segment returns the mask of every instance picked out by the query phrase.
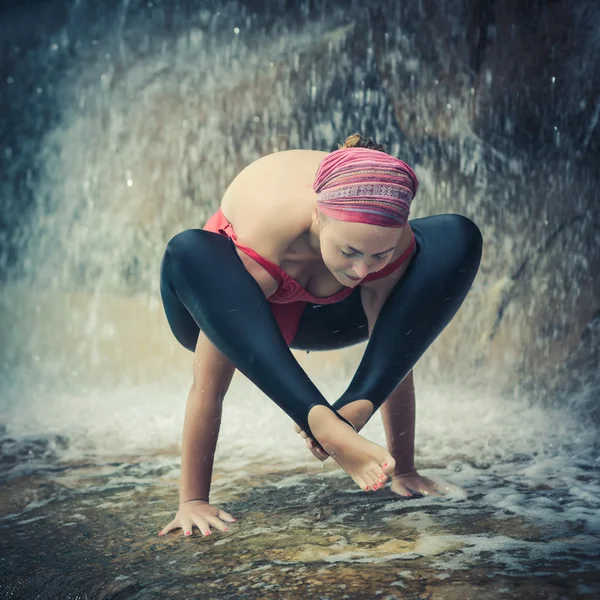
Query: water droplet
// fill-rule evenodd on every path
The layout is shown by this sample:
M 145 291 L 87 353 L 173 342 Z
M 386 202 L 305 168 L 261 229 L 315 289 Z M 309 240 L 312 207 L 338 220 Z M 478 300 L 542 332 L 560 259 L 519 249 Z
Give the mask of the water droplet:
M 36 91 L 38 95 L 42 93 L 43 89 L 41 87 L 37 87 L 36 90 Z
M 13 77 L 8 76 L 6 80 L 9 85 L 13 83 L 14 81 Z
M 54 43 L 53 45 L 52 43 L 51 50 L 53 51 L 57 51 L 59 48 L 58 44 Z
M 240 31 L 239 27 L 235 27 L 234 30 L 233 30 L 236 35 L 239 35 Z
M 551 81 L 553 85 L 556 81 L 556 77 L 554 76 L 552 76 Z

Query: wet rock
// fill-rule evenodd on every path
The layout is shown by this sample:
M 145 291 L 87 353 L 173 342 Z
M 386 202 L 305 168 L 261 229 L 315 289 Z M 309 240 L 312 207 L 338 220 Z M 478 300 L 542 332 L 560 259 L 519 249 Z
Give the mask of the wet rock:
M 65 598 L 68 594 L 91 599 L 126 598 L 274 598 L 318 597 L 327 598 L 403 597 L 470 598 L 546 598 L 562 589 L 562 597 L 576 597 L 580 590 L 591 589 L 598 574 L 582 556 L 565 561 L 563 553 L 551 549 L 560 538 L 521 518 L 503 518 L 475 502 L 459 504 L 443 502 L 421 506 L 418 501 L 402 501 L 402 508 L 381 510 L 397 499 L 387 488 L 375 495 L 355 493 L 344 476 L 329 477 L 316 500 L 306 503 L 306 489 L 314 486 L 311 476 L 296 474 L 295 484 L 276 488 L 283 477 L 254 464 L 253 471 L 263 473 L 259 482 L 255 475 L 237 479 L 238 495 L 234 500 L 215 481 L 215 498 L 239 519 L 229 532 L 203 537 L 197 531 L 188 539 L 179 530 L 159 539 L 157 533 L 173 516 L 177 502 L 176 490 L 158 482 L 148 485 L 145 479 L 138 481 L 144 488 L 125 490 L 115 486 L 115 476 L 124 469 L 115 464 L 112 472 L 100 466 L 93 487 L 84 475 L 79 489 L 75 482 L 78 469 L 68 475 L 68 489 L 54 482 L 54 495 L 44 504 L 29 504 L 17 517 L 7 518 L 6 508 L 27 490 L 43 487 L 47 474 L 35 480 L 12 481 L 3 489 L 0 549 L 0 598 Z M 516 549 L 522 539 L 519 559 L 511 558 L 510 543 Z M 563 536 L 561 544 L 579 544 L 575 530 L 572 541 Z M 534 587 L 529 583 L 533 569 L 540 569 Z M 511 539 L 506 551 L 493 540 Z M 309 507 L 331 508 L 317 516 Z M 531 542 L 538 548 L 537 554 L 524 551 Z M 482 542 L 482 551 L 473 552 L 474 544 Z M 577 576 L 568 573 L 579 563 Z M 506 567 L 512 561 L 517 569 Z

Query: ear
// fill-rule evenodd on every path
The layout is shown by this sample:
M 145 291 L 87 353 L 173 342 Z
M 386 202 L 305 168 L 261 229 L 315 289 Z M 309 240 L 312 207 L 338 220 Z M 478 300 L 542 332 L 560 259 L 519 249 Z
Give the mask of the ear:
M 322 227 L 322 216 L 318 208 L 317 204 L 315 204 L 313 210 L 312 219 L 315 224 L 320 227 Z

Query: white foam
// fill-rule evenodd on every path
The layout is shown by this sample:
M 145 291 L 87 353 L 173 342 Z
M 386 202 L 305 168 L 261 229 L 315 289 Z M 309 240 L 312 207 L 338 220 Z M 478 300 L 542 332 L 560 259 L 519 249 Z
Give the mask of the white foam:
M 413 559 L 423 556 L 433 557 L 441 573 L 464 568 L 490 553 L 506 571 L 523 571 L 531 561 L 576 549 L 580 560 L 597 552 L 597 537 L 600 533 L 598 465 L 598 443 L 594 426 L 583 424 L 565 410 L 539 408 L 495 398 L 481 398 L 460 390 L 438 389 L 421 385 L 418 389 L 417 432 L 417 465 L 423 475 L 448 482 L 451 490 L 447 497 L 389 501 L 380 506 L 386 520 L 404 519 L 404 525 L 416 531 L 417 544 L 411 552 L 380 557 L 344 552 L 325 558 L 329 562 L 382 562 Z M 59 443 L 43 446 L 33 464 L 38 466 L 48 459 L 76 460 L 89 455 L 97 466 L 115 456 L 136 456 L 135 466 L 128 468 L 126 457 L 122 469 L 107 464 L 108 479 L 101 486 L 141 489 L 160 479 L 173 486 L 179 473 L 179 451 L 188 381 L 176 387 L 134 388 L 29 398 L 8 415 L 8 434 L 34 442 L 37 436 L 61 435 L 70 438 L 65 451 Z M 264 469 L 282 472 L 281 480 L 271 483 L 280 490 L 303 485 L 304 476 L 285 474 L 288 469 L 300 466 L 324 482 L 329 478 L 346 477 L 333 465 L 322 471 L 322 463 L 313 458 L 285 413 L 242 377 L 236 378 L 224 403 L 221 431 L 215 459 L 216 470 L 225 470 L 234 477 L 215 481 L 214 490 L 224 489 L 251 467 L 261 465 Z M 472 514 L 474 519 L 516 520 L 514 527 L 526 527 L 545 542 L 532 542 L 497 534 L 459 535 L 441 533 L 453 518 Z M 362 433 L 378 443 L 386 443 L 379 416 L 374 416 Z M 342 391 L 346 381 L 331 379 L 319 384 L 331 400 Z M 318 485 L 307 494 L 307 503 L 318 502 L 322 491 Z M 333 520 L 343 524 L 345 516 L 353 515 L 353 509 Z M 362 494 L 350 483 L 345 493 Z M 13 452 L 18 453 L 19 439 L 13 445 Z

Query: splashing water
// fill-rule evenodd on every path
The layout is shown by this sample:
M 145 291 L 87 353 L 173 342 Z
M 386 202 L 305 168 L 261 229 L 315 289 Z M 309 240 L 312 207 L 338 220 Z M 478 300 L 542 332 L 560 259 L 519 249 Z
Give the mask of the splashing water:
M 23 14 L 8 15 L 15 25 L 2 66 L 2 109 L 12 118 L 2 123 L 2 262 L 4 277 L 0 322 L 5 339 L 0 356 L 3 479 L 10 482 L 31 474 L 67 479 L 76 463 L 90 459 L 106 469 L 102 490 L 132 481 L 142 489 L 158 473 L 175 486 L 180 435 L 192 359 L 170 335 L 158 296 L 158 265 L 167 239 L 182 229 L 202 226 L 238 170 L 265 153 L 292 148 L 331 149 L 353 130 L 387 142 L 390 151 L 415 164 L 421 185 L 414 217 L 439 212 L 463 212 L 479 223 L 486 241 L 483 265 L 467 303 L 417 368 L 417 462 L 428 473 L 463 487 L 437 517 L 427 511 L 438 502 L 424 497 L 410 517 L 421 541 L 402 560 L 427 555 L 442 574 L 462 569 L 492 552 L 505 572 L 516 572 L 577 547 L 578 568 L 589 567 L 599 532 L 598 437 L 590 416 L 597 399 L 598 287 L 592 276 L 599 267 L 594 177 L 581 153 L 593 149 L 598 111 L 586 104 L 590 117 L 577 147 L 569 145 L 569 129 L 546 122 L 552 132 L 545 162 L 518 141 L 519 122 L 511 123 L 496 98 L 493 60 L 473 78 L 458 54 L 445 53 L 443 35 L 427 49 L 413 32 L 407 10 L 389 6 L 388 22 L 402 24 L 383 33 L 376 4 L 298 3 L 286 13 L 281 2 L 260 13 L 233 1 L 212 11 L 192 3 L 136 2 L 109 2 L 101 9 L 85 3 L 62 4 L 34 42 Z M 214 483 L 215 492 L 225 494 L 252 472 L 279 473 L 278 485 L 305 491 L 305 475 L 288 475 L 299 466 L 324 482 L 340 474 L 320 471 L 293 432 L 290 420 L 240 376 L 227 398 L 215 464 L 228 476 Z M 336 399 L 357 363 L 361 350 L 299 357 L 329 399 Z M 546 544 L 499 535 L 474 535 L 467 530 L 442 533 L 457 513 L 518 521 L 522 527 L 535 527 Z M 340 546 L 324 558 L 325 562 L 395 561 L 399 555 L 391 548 L 371 553 Z M 589 65 L 548 78 L 551 89 L 583 80 Z M 372 440 L 386 442 L 377 417 L 363 432 Z M 482 124 L 484 113 L 505 123 L 492 134 Z M 442 26 L 459 38 L 464 26 L 450 17 Z M 399 501 L 389 497 L 381 510 L 394 518 Z M 573 16 L 598 23 L 598 11 Z M 138 470 L 122 469 L 123 457 L 131 457 Z M 358 505 L 347 508 L 350 523 L 361 513 Z M 558 90 L 565 114 L 572 102 Z M 571 190 L 570 206 L 555 200 Z M 19 519 L 41 506 L 31 501 Z

